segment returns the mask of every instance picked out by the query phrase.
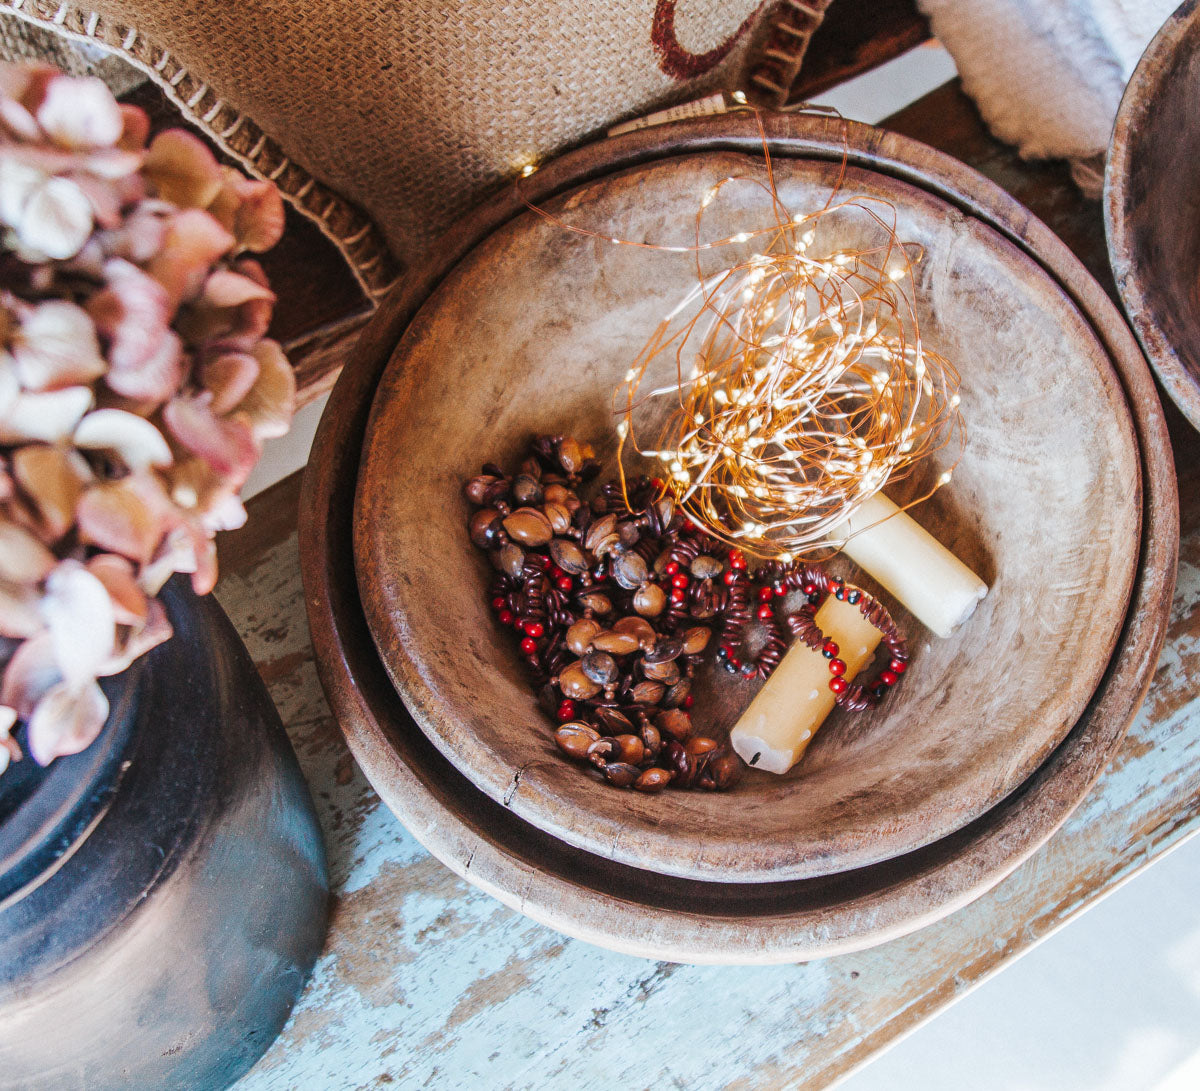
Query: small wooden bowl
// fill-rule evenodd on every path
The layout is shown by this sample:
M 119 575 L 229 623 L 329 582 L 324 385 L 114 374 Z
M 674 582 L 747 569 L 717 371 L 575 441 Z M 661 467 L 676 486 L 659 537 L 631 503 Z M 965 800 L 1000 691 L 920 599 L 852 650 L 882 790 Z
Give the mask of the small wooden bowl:
M 951 486 L 916 512 L 919 519 L 993 587 L 968 625 L 941 641 L 897 610 L 914 654 L 905 682 L 872 714 L 832 716 L 801 763 L 785 777 L 753 770 L 728 794 L 670 791 L 654 797 L 612 789 L 559 754 L 512 644 L 488 607 L 489 566 L 468 540 L 461 485 L 488 458 L 511 465 L 532 433 L 570 432 L 592 443 L 613 472 L 612 393 L 658 321 L 696 281 L 695 257 L 610 245 L 609 236 L 686 245 L 701 198 L 722 177 L 743 176 L 704 227 L 716 239 L 771 221 L 761 157 L 719 152 L 663 160 L 595 180 L 553 201 L 551 211 L 601 234 L 597 241 L 526 212 L 483 241 L 450 273 L 407 328 L 377 390 L 359 479 L 354 548 L 363 603 L 383 662 L 418 722 L 441 752 L 482 791 L 540 829 L 592 854 L 656 872 L 707 881 L 772 883 L 848 871 L 914 851 L 966 825 L 1018 787 L 1066 735 L 1096 691 L 1124 618 L 1139 551 L 1141 492 L 1137 444 L 1127 403 L 1106 349 L 1051 276 L 992 228 L 962 216 L 943 200 L 893 177 L 831 162 L 792 160 L 775 164 L 777 191 L 788 209 L 820 209 L 842 176 L 841 194 L 888 199 L 897 209 L 900 237 L 924 248 L 917 299 L 923 339 L 957 364 L 970 439 Z M 734 723 L 756 687 L 724 676 L 702 688 L 694 715 L 716 735 Z M 832 245 L 865 245 L 877 236 L 862 215 Z M 710 253 L 708 264 L 719 269 L 729 256 Z
M 1173 13 L 1150 43 L 1123 94 L 1110 144 L 1105 179 L 1104 210 L 1110 260 L 1125 310 L 1163 386 L 1194 427 L 1200 429 L 1200 168 L 1200 1 L 1188 0 Z

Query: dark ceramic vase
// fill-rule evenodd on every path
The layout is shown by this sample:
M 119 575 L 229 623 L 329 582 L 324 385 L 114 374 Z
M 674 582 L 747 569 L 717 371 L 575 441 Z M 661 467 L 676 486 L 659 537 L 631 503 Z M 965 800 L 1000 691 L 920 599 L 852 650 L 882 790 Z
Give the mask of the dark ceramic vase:
M 326 927 L 328 887 L 323 843 L 309 794 L 280 721 L 244 646 L 215 601 L 197 599 L 181 582 L 171 581 L 163 595 L 176 635 L 106 687 L 112 710 L 105 732 L 89 750 L 40 770 L 27 758 L 0 777 L 0 1089 L 223 1088 L 248 1070 L 279 1033 L 320 951 Z

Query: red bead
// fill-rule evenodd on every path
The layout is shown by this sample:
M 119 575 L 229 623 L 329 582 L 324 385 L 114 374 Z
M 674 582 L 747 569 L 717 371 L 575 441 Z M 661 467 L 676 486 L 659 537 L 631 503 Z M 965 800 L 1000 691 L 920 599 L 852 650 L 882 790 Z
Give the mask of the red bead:
M 760 602 L 769 602 L 774 597 L 774 593 L 770 587 L 761 587 L 758 592 L 758 598 Z
M 735 649 L 732 644 L 727 644 L 722 646 L 721 650 L 725 655 L 728 658 L 732 659 L 734 654 Z
M 501 595 L 492 600 L 492 605 L 494 609 L 498 611 L 504 609 L 507 605 L 507 599 Z
M 801 588 L 804 594 L 809 595 L 815 594 L 817 590 L 817 586 L 813 581 L 808 581 L 803 584 Z
M 789 588 L 785 585 L 780 585 L 774 589 L 774 594 L 779 597 L 785 597 L 789 592 Z
M 664 570 L 667 575 L 673 577 L 679 572 L 680 568 L 679 564 L 674 561 L 670 561 L 665 566 Z
M 557 579 L 557 586 L 560 591 L 567 592 L 571 591 L 573 587 L 573 581 L 569 576 L 563 575 Z
M 576 712 L 575 702 L 569 699 L 564 699 L 559 706 L 557 710 L 557 717 L 560 721 L 566 722 L 574 719 Z
M 844 677 L 835 676 L 830 678 L 828 685 L 831 691 L 836 694 L 841 694 L 848 688 L 848 684 Z
M 694 704 L 694 695 L 688 694 L 682 703 L 682 707 L 686 709 L 691 709 Z
M 511 610 L 503 609 L 498 613 L 498 619 L 501 624 L 508 625 L 514 624 L 515 616 Z
M 746 560 L 743 554 L 737 550 L 732 550 L 729 556 L 729 563 L 731 568 L 737 570 L 745 570 L 747 566 Z
M 764 603 L 758 607 L 757 614 L 758 618 L 765 620 L 770 619 L 773 615 L 773 610 L 771 606 Z
M 656 477 L 650 479 L 650 486 L 656 490 L 662 490 L 665 486 L 663 480 Z
M 533 620 L 527 620 L 523 622 L 522 627 L 527 636 L 534 638 L 538 638 L 544 635 L 544 628 L 541 623 Z
M 684 588 L 674 587 L 670 593 L 670 599 L 673 604 L 681 604 L 686 600 L 687 594 L 686 590 Z
M 551 579 L 556 581 L 565 574 L 557 565 L 552 563 L 548 565 L 546 570 L 547 574 Z
M 829 661 L 828 665 L 831 675 L 838 676 L 844 675 L 847 668 L 845 662 L 838 658 L 835 658 Z
M 673 587 L 680 589 L 686 588 L 689 584 L 689 580 L 687 575 L 683 573 L 678 573 L 673 575 L 671 580 Z
M 888 669 L 892 672 L 898 675 L 904 673 L 907 667 L 907 663 L 903 660 L 896 658 L 894 658 L 890 661 Z
M 521 642 L 521 649 L 527 654 L 532 655 L 536 653 L 537 649 L 537 642 L 531 637 L 525 637 Z
M 737 571 L 731 568 L 723 574 L 723 580 L 726 585 L 732 585 L 738 580 L 739 576 Z
M 880 675 L 880 680 L 884 685 L 891 686 L 896 685 L 899 680 L 899 676 L 894 672 L 890 670 L 884 670 Z
M 826 639 L 822 646 L 822 651 L 827 654 L 829 658 L 837 657 L 839 653 L 839 645 L 831 639 Z
M 731 667 L 736 670 L 741 668 L 741 661 L 732 655 L 728 657 L 728 661 Z

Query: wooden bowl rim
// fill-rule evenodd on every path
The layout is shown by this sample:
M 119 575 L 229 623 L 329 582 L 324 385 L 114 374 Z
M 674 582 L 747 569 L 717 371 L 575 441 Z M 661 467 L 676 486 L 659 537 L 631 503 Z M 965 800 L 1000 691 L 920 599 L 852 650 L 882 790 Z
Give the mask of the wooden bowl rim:
M 830 880 L 758 885 L 779 904 L 723 913 L 704 910 L 703 888 L 720 885 L 659 878 L 652 894 L 620 886 L 630 869 L 582 859 L 583 875 L 563 865 L 553 872 L 536 855 L 548 851 L 538 832 L 475 790 L 442 759 L 408 719 L 376 654 L 359 602 L 349 542 L 359 450 L 375 381 L 406 323 L 449 267 L 479 239 L 525 206 L 510 188 L 465 218 L 439 249 L 437 259 L 402 281 L 364 333 L 324 412 L 305 479 L 300 519 L 300 545 L 308 613 L 321 681 L 351 750 L 385 801 L 423 845 L 458 874 L 535 919 L 577 937 L 620 951 L 687 962 L 780 963 L 861 949 L 917 929 L 968 903 L 1012 871 L 1054 833 L 1102 772 L 1144 698 L 1165 635 L 1178 549 L 1178 510 L 1174 472 L 1163 414 L 1146 364 L 1111 302 L 1061 240 L 1008 194 L 969 167 L 912 139 L 866 126 L 801 115 L 764 115 L 763 124 L 775 155 L 840 155 L 844 132 L 851 161 L 916 182 L 991 224 L 1037 259 L 1064 287 L 1108 347 L 1135 413 L 1145 483 L 1142 562 L 1120 642 L 1092 704 L 1064 742 L 1017 792 L 969 827 L 918 853 Z M 544 167 L 525 186 L 528 198 L 541 201 L 583 180 L 651 158 L 704 148 L 747 150 L 761 145 L 754 117 L 737 115 L 684 121 L 586 146 Z
M 1142 155 L 1139 142 L 1145 116 L 1157 102 L 1172 61 L 1185 42 L 1200 50 L 1200 0 L 1186 0 L 1164 23 L 1146 49 L 1122 95 L 1108 149 L 1104 180 L 1103 202 L 1104 224 L 1110 263 L 1124 310 L 1159 380 L 1191 425 L 1200 431 L 1200 345 L 1192 355 L 1192 369 L 1180 357 L 1186 353 L 1166 338 L 1167 316 L 1157 296 L 1147 292 L 1144 271 L 1132 239 L 1130 226 L 1133 203 L 1129 182 L 1133 165 Z

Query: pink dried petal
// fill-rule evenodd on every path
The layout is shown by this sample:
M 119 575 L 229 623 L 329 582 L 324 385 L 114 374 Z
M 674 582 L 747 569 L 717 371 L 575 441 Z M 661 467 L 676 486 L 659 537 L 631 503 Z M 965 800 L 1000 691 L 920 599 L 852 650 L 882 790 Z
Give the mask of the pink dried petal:
M 226 269 L 218 268 L 211 273 L 205 282 L 200 301 L 204 305 L 220 308 L 236 307 L 253 300 L 267 300 L 273 302 L 276 297 L 268 287 L 248 276 Z
M 64 682 L 50 689 L 38 703 L 28 721 L 27 739 L 31 756 L 41 765 L 47 765 L 56 758 L 81 752 L 95 740 L 104 726 L 109 712 L 108 701 L 96 681 L 75 688 Z
M 123 125 L 121 136 L 117 142 L 117 147 L 125 151 L 142 152 L 148 139 L 150 128 L 150 120 L 145 110 L 137 106 L 125 104 L 121 104 L 120 108 Z
M 56 559 L 51 551 L 29 531 L 8 520 L 0 520 L 0 578 L 17 584 L 36 584 L 45 579 L 54 567 Z
M 254 386 L 237 408 L 237 415 L 247 421 L 254 435 L 259 441 L 282 436 L 288 431 L 295 411 L 296 391 L 295 373 L 278 343 L 272 340 L 262 340 L 254 347 L 253 354 L 260 364 L 259 374 Z
M 89 387 L 77 386 L 43 393 L 22 392 L 0 418 L 0 444 L 13 444 L 31 441 L 56 443 L 67 439 L 94 400 Z
M 22 207 L 19 220 L 13 225 L 25 259 L 38 260 L 43 258 L 66 259 L 77 253 L 86 241 L 93 228 L 92 203 L 76 183 L 64 177 L 52 177 L 34 189 Z
M 45 627 L 40 611 L 40 596 L 35 585 L 11 583 L 0 579 L 0 636 L 19 639 L 25 639 L 33 636 Z
M 197 559 L 192 537 L 187 528 L 181 522 L 170 530 L 151 561 L 141 566 L 138 576 L 139 586 L 149 595 L 156 595 L 169 577 L 175 573 L 194 573 L 197 568 Z
M 54 655 L 49 631 L 43 630 L 22 642 L 16 650 L 4 671 L 3 679 L 0 685 L 0 704 L 13 708 L 20 719 L 27 720 L 38 702 L 49 689 L 62 680 Z
M 194 298 L 200 291 L 212 265 L 233 247 L 235 240 L 214 217 L 198 209 L 187 209 L 172 218 L 169 222 L 161 251 L 149 263 L 146 271 L 163 285 L 174 308 L 183 300 Z
M 240 248 L 260 253 L 273 247 L 282 236 L 285 225 L 285 209 L 278 189 L 272 182 L 247 178 L 231 168 L 226 175 L 226 187 L 236 195 L 237 202 L 233 217 L 233 230 Z
M 206 361 L 199 367 L 198 376 L 202 386 L 212 394 L 211 410 L 219 416 L 229 412 L 241 402 L 253 386 L 259 374 L 259 364 L 253 355 L 242 352 L 227 352 Z
M 172 636 L 173 632 L 164 607 L 156 599 L 149 599 L 147 615 L 144 622 L 131 628 L 124 637 L 119 649 L 104 667 L 100 676 L 106 676 L 119 673 L 127 668 L 136 659 Z
M 0 417 L 6 415 L 15 403 L 20 394 L 20 384 L 17 378 L 15 366 L 11 356 L 4 350 L 0 348 Z M 257 372 L 257 364 L 255 364 L 255 375 Z
M 163 247 L 169 217 L 160 203 L 145 201 L 140 204 L 128 215 L 120 226 L 110 231 L 103 232 L 100 237 L 107 254 L 119 258 L 124 258 L 137 265 L 147 262 Z M 162 291 L 156 280 L 155 285 Z
M 80 169 L 98 180 L 103 180 L 111 183 L 122 182 L 135 175 L 143 163 L 144 157 L 141 153 L 110 148 L 91 153 L 82 161 Z M 145 182 L 139 182 L 137 186 L 138 193 L 142 191 Z M 120 197 L 120 191 L 114 185 L 114 191 Z
M 113 146 L 121 136 L 125 123 L 120 107 L 107 87 L 100 79 L 92 77 L 76 78 L 61 76 L 47 82 L 35 115 L 39 124 L 48 137 L 59 146 L 71 149 L 89 149 Z
M 95 327 L 87 312 L 74 304 L 63 300 L 50 300 L 31 307 L 21 315 L 19 328 L 11 346 L 12 360 L 22 386 L 27 390 L 37 392 L 59 390 L 88 383 L 105 372 L 107 365 L 101 353 Z
M 47 578 L 42 603 L 42 612 L 50 633 L 57 663 L 66 682 L 79 685 L 94 679 L 113 653 L 116 639 L 116 624 L 114 608 L 106 586 L 79 561 L 69 559 L 60 562 Z
M 0 94 L 0 123 L 12 137 L 20 140 L 33 141 L 39 139 L 41 134 L 35 119 L 28 109 L 14 99 Z
M 4 772 L 10 762 L 21 760 L 22 756 L 20 747 L 16 740 L 12 739 L 10 733 L 17 720 L 15 710 L 4 706 L 0 706 L 0 773 Z
M 128 469 L 135 470 L 169 466 L 172 461 L 171 450 L 158 428 L 144 417 L 117 408 L 105 408 L 88 413 L 79 423 L 73 437 L 74 445 L 85 450 L 103 450 L 113 453 Z
M 138 585 L 133 565 L 125 558 L 112 553 L 96 554 L 86 562 L 87 570 L 103 584 L 110 598 L 117 624 L 124 626 L 141 626 L 146 622 L 149 605 L 148 598 Z
M 171 129 L 158 134 L 151 143 L 144 165 L 144 173 L 156 190 L 159 197 L 169 201 L 181 208 L 205 208 L 214 200 L 221 188 L 222 176 L 221 168 L 206 144 L 198 137 L 181 129 Z
M 215 587 L 218 578 L 217 557 L 215 545 L 201 530 L 196 530 L 194 538 L 196 558 L 196 567 L 192 575 L 192 589 L 199 596 L 208 595 Z
M 8 148 L 2 148 L 0 152 L 0 220 L 14 229 L 19 225 L 25 207 L 35 190 L 44 183 L 46 176 L 42 170 L 23 161 Z
M 45 540 L 56 543 L 74 526 L 75 509 L 84 487 L 92 475 L 85 461 L 75 452 L 62 447 L 43 444 L 28 444 L 16 449 L 12 456 L 12 472 L 26 499 L 37 512 L 40 530 Z
M 171 524 L 170 503 L 160 485 L 146 474 L 132 474 L 122 480 L 95 485 L 85 491 L 78 505 L 76 514 L 81 538 L 85 543 L 122 555 L 139 564 L 148 563 Z
M 176 396 L 164 407 L 163 418 L 173 438 L 189 452 L 203 459 L 234 488 L 240 487 L 257 461 L 259 446 L 249 426 L 239 419 L 217 417 L 211 409 L 212 396 L 206 392 L 192 396 Z
M 89 201 L 95 225 L 103 229 L 110 229 L 119 226 L 123 220 L 121 195 L 110 181 L 74 172 L 69 176 L 71 182 L 77 186 Z
M 235 490 L 223 489 L 212 492 L 199 514 L 201 524 L 206 533 L 214 534 L 220 531 L 235 530 L 245 525 L 249 515 Z

